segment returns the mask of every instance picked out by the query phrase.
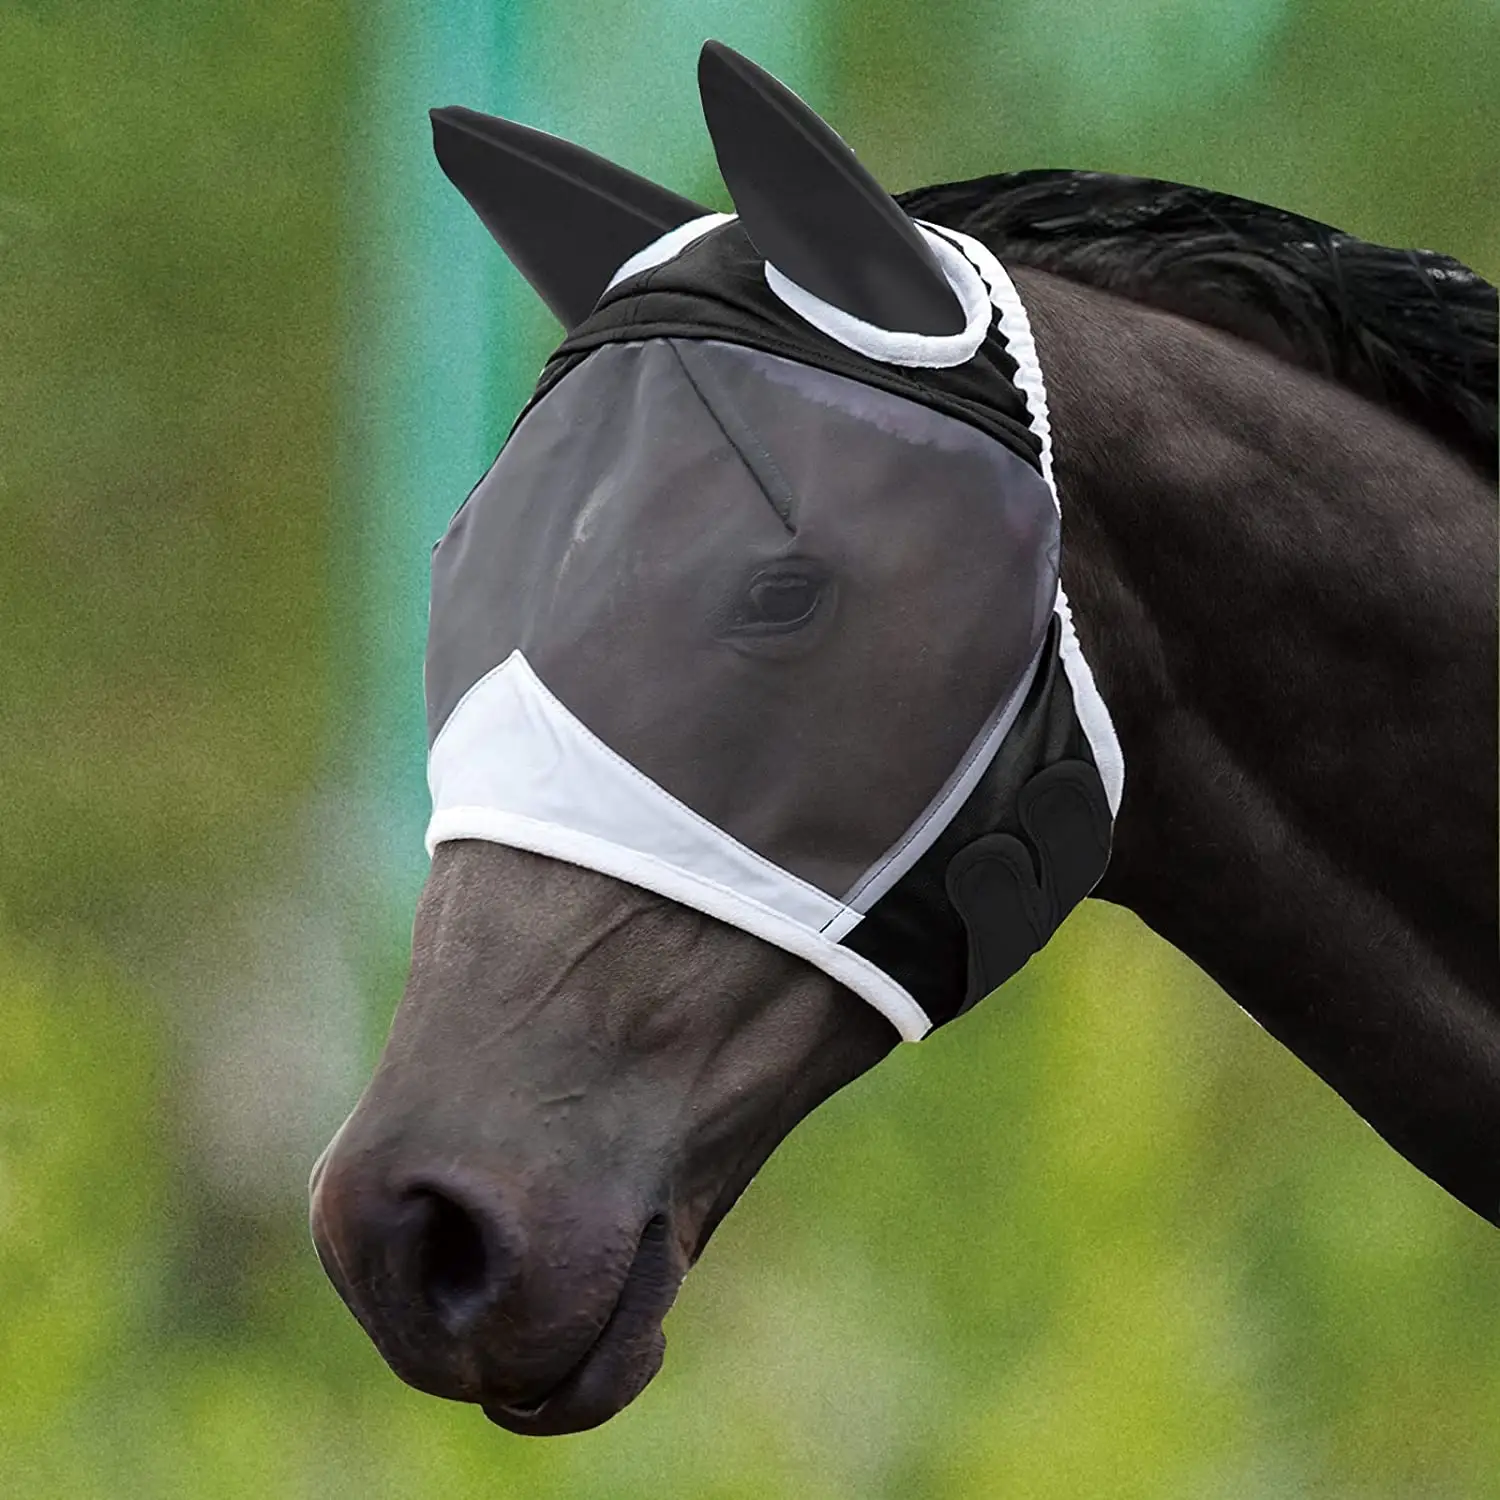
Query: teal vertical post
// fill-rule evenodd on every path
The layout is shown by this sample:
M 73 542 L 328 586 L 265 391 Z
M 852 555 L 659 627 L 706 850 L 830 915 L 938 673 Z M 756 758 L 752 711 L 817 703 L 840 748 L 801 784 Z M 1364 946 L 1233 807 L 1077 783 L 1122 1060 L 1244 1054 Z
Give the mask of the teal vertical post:
M 345 489 L 349 599 L 341 653 L 353 696 L 348 749 L 336 781 L 352 791 L 352 840 L 361 886 L 375 886 L 376 910 L 407 917 L 427 864 L 421 841 L 427 813 L 422 675 L 430 547 L 492 460 L 548 351 L 562 334 L 435 163 L 426 110 L 452 102 L 517 119 L 574 140 L 715 207 L 724 207 L 696 92 L 696 56 L 703 40 L 713 35 L 754 56 L 798 88 L 816 94 L 821 84 L 817 0 L 771 0 L 752 8 L 716 0 L 645 0 L 620 6 L 594 0 L 377 0 L 363 10 L 363 107 L 353 124 L 356 249 L 351 285 L 350 442 Z
M 433 157 L 427 111 L 434 106 L 503 95 L 522 5 L 514 0 L 378 0 L 363 11 L 361 107 L 351 131 L 357 161 L 351 217 L 358 241 L 350 280 L 349 445 L 344 488 L 348 604 L 341 630 L 341 654 L 352 701 L 349 742 L 338 779 L 352 791 L 351 845 L 380 908 L 409 909 L 426 865 L 421 839 L 426 813 L 422 671 L 430 547 L 492 456 L 500 428 L 492 397 L 504 347 L 499 329 L 508 295 L 497 247 L 444 178 Z

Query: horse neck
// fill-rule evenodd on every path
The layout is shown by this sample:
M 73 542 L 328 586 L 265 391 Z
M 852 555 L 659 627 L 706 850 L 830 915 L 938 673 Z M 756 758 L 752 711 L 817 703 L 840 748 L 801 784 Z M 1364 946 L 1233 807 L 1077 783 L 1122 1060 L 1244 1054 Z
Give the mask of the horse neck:
M 1486 482 L 1431 438 L 1348 392 L 1224 334 L 1035 272 L 1018 272 L 1047 376 L 1064 520 L 1063 572 L 1080 638 L 1123 744 L 1127 778 L 1110 870 L 1096 894 L 1126 906 L 1197 963 L 1412 1162 L 1485 1217 L 1500 1223 L 1500 984 L 1496 936 L 1496 544 L 1494 499 Z

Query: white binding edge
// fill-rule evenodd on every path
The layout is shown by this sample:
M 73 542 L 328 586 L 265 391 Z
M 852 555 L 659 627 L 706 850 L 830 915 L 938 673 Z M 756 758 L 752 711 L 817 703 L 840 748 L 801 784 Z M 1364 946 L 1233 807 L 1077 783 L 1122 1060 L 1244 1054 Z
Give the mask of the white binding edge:
M 917 227 L 932 248 L 965 316 L 965 327 L 953 335 L 929 335 L 881 328 L 854 316 L 805 290 L 767 260 L 764 267 L 765 281 L 776 296 L 811 325 L 846 347 L 881 362 L 910 367 L 943 368 L 959 365 L 972 358 L 982 344 L 991 324 L 991 302 L 982 276 L 960 251 L 920 222 Z
M 1046 388 L 1028 315 L 1012 279 L 992 252 L 975 238 L 943 226 L 929 226 L 961 249 L 988 285 L 990 298 L 998 312 L 998 325 L 1017 368 L 1015 383 L 1026 403 L 1030 427 L 1040 443 L 1041 471 L 1060 516 L 1060 500 L 1054 477 L 1051 433 Z M 1101 696 L 1077 636 L 1060 576 L 1054 609 L 1060 621 L 1060 657 L 1073 694 L 1075 710 L 1093 752 L 1112 816 L 1118 816 L 1124 786 L 1124 757 L 1112 719 Z
M 466 691 L 447 718 L 429 752 L 428 781 L 434 811 L 458 805 L 495 808 L 581 831 L 736 890 L 808 928 L 823 931 L 847 913 L 842 902 L 746 846 L 672 794 L 602 740 L 547 688 L 519 647 Z
M 920 1041 L 931 1028 L 931 1022 L 908 991 L 852 949 L 712 880 L 577 830 L 488 807 L 453 807 L 434 814 L 426 836 L 430 852 L 439 843 L 460 839 L 481 839 L 553 857 L 626 881 L 734 926 L 808 961 L 855 993 L 887 1018 L 906 1042 Z
M 624 280 L 673 258 L 695 241 L 711 230 L 734 219 L 736 215 L 724 213 L 710 213 L 685 222 L 666 232 L 627 258 L 616 271 L 604 289 L 606 293 Z
M 740 927 L 815 964 L 882 1012 L 905 1040 L 920 1040 L 932 1024 L 907 990 L 838 940 L 860 920 L 860 913 L 761 856 L 675 798 L 595 736 L 546 687 L 518 648 L 465 693 L 440 730 L 429 756 L 428 776 L 434 809 L 425 840 L 429 856 L 440 842 L 468 838 L 498 842 L 596 869 Z

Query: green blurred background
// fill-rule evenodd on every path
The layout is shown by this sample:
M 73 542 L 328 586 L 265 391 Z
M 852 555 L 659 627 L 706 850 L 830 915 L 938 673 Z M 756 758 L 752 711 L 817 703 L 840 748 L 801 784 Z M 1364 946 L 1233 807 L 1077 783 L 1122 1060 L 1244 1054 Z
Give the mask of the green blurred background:
M 1095 1497 L 1500 1497 L 1500 1237 L 1415 1173 L 1188 964 L 1120 910 L 1089 904 L 1002 995 L 922 1048 L 906 1048 L 803 1125 L 724 1225 L 670 1318 L 667 1368 L 635 1406 L 595 1434 L 528 1442 L 397 1383 L 322 1278 L 304 1231 L 306 1169 L 361 1087 L 399 991 L 422 854 L 421 650 L 428 546 L 493 455 L 557 331 L 431 161 L 424 109 L 462 102 L 563 133 L 718 207 L 726 206 L 695 104 L 694 56 L 709 34 L 746 50 L 810 98 L 890 188 L 1036 165 L 1097 167 L 1198 182 L 1299 210 L 1385 242 L 1432 246 L 1499 273 L 1500 9 L 1490 0 L 995 0 L 764 0 L 753 6 L 698 0 L 130 0 L 14 0 L 0 11 L 0 968 L 0 1497 Z

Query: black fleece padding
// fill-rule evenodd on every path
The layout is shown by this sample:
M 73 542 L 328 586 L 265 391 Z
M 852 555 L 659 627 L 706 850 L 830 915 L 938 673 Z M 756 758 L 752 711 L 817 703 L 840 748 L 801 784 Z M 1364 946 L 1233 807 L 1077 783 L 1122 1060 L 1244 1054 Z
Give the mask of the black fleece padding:
M 1016 803 L 1026 841 L 1006 832 L 985 835 L 961 849 L 948 866 L 945 889 L 968 930 L 968 981 L 964 1010 L 996 989 L 1046 944 L 1063 920 L 1103 874 L 1110 850 L 1110 815 L 1100 779 L 1094 766 L 1080 761 L 1062 761 L 1039 772 L 1023 786 Z

